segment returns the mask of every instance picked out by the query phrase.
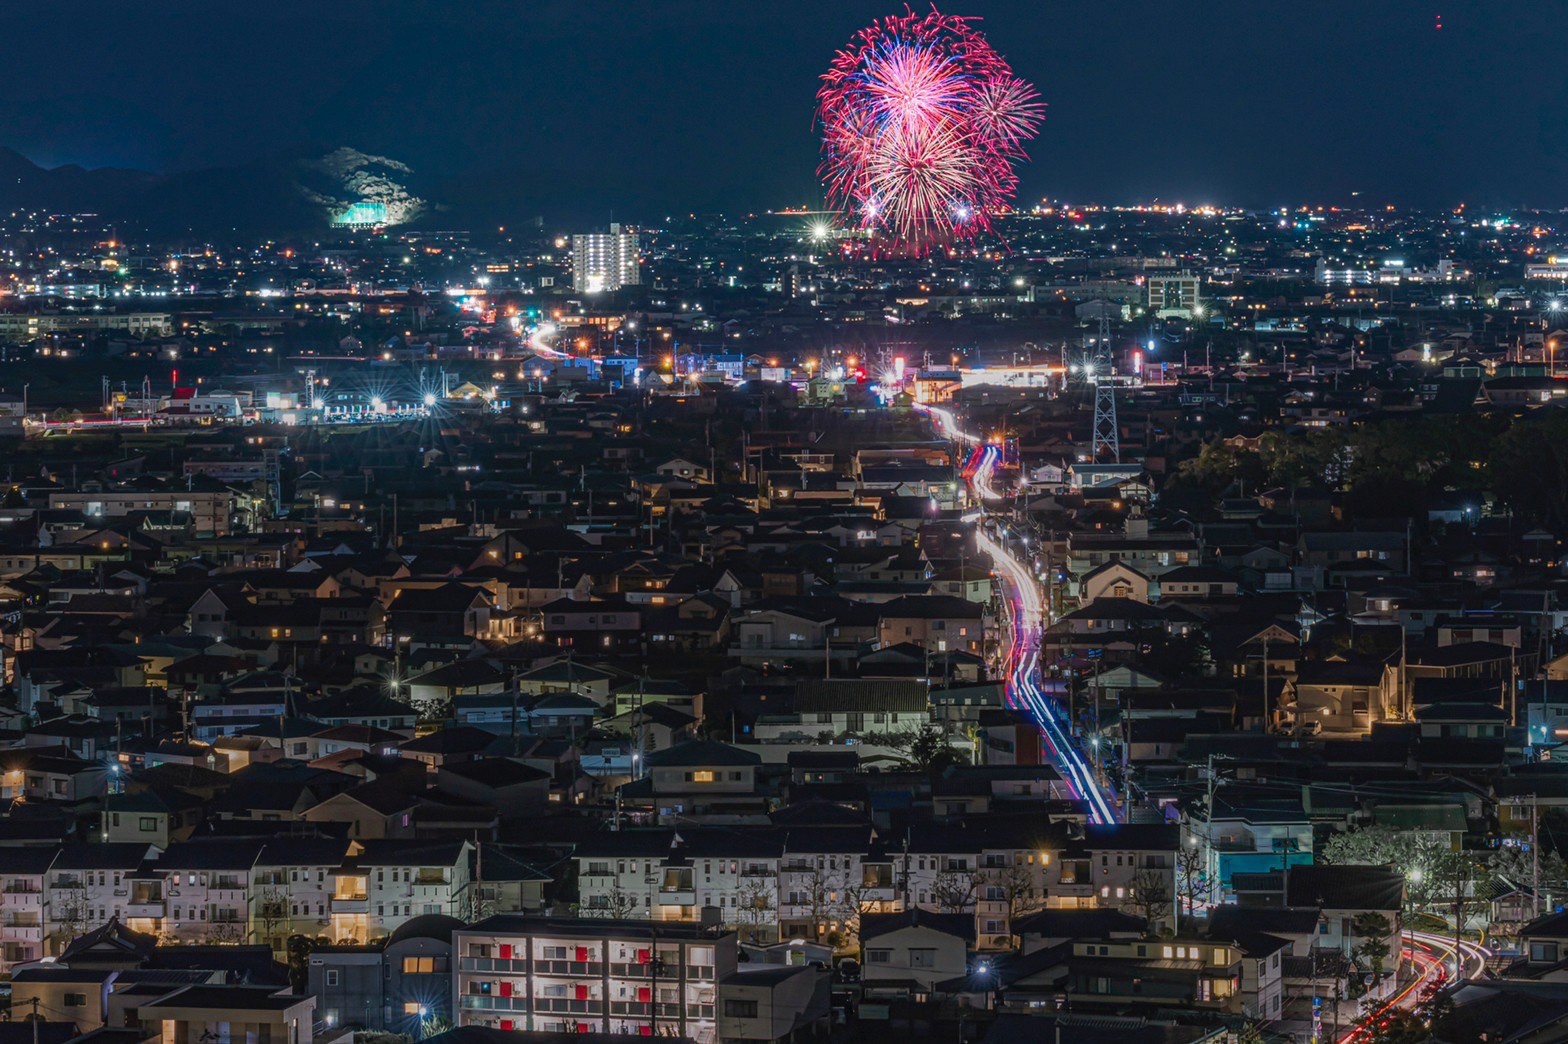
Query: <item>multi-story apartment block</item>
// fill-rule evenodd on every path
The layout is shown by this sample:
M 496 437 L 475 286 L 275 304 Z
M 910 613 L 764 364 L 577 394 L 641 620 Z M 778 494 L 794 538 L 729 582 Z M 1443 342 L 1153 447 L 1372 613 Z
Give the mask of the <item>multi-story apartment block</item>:
M 196 533 L 222 537 L 230 533 L 236 498 L 230 491 L 172 490 L 112 490 L 88 492 L 71 491 L 50 494 L 50 509 L 78 511 L 95 520 L 117 519 L 139 511 L 172 512 L 190 516 Z
M 140 866 L 157 852 L 150 846 L 133 843 L 66 844 L 58 850 L 49 868 L 43 906 L 46 950 L 49 955 L 58 955 L 70 940 L 119 916 L 129 897 L 129 881 Z
M 459 917 L 470 911 L 470 845 L 465 840 L 439 843 L 380 840 L 357 843 L 349 859 L 332 873 L 333 892 L 329 903 L 331 923 L 329 937 L 341 942 L 360 942 L 386 934 L 413 917 L 432 913 Z
M 907 908 L 972 916 L 978 945 L 984 949 L 1011 949 L 1014 919 L 1047 908 L 1106 908 L 1126 910 L 1159 922 L 1174 914 L 1178 828 L 1153 825 L 1091 828 L 1082 837 L 1060 824 L 1005 829 L 997 824 L 983 834 L 956 826 L 926 825 L 910 830 L 907 840 L 883 841 L 870 827 L 822 826 L 808 828 L 740 827 L 617 831 L 588 840 L 576 851 L 580 912 L 586 916 L 694 923 L 707 918 L 731 928 L 748 941 L 800 938 L 838 941 L 854 935 L 861 915 L 899 912 Z
M 251 935 L 255 941 L 269 943 L 276 952 L 283 952 L 289 936 L 297 934 L 314 938 L 327 933 L 332 923 L 332 905 L 336 881 L 335 875 L 344 862 L 349 842 L 323 839 L 288 839 L 268 841 L 258 857 L 252 872 L 249 911 Z
M 717 982 L 735 971 L 738 945 L 735 934 L 688 924 L 654 924 L 643 921 L 534 918 L 502 915 L 487 919 L 453 933 L 455 1009 L 457 1024 L 523 1030 L 685 1037 L 703 1044 L 716 1042 Z
M 44 955 L 45 909 L 46 882 L 55 851 L 49 848 L 18 848 L 6 852 L 0 863 L 0 967 L 8 968 L 15 964 L 39 959 Z
M 786 831 L 773 828 L 757 828 L 623 831 L 590 839 L 576 851 L 581 914 L 591 916 L 696 923 L 706 916 L 733 929 L 748 941 L 767 942 L 782 937 L 820 938 L 852 927 L 861 912 L 886 912 L 900 907 L 893 858 L 880 853 L 868 827 L 823 827 Z
M 153 870 L 163 876 L 166 905 L 164 933 L 181 941 L 191 943 L 247 941 L 250 931 L 252 873 L 262 848 L 262 841 L 233 840 L 184 842 L 172 846 L 153 864 Z
M 472 846 L 465 842 L 354 842 L 315 838 L 277 838 L 267 841 L 238 839 L 179 842 L 160 855 L 153 846 L 127 843 L 0 849 L 0 973 L 14 964 L 60 954 L 71 940 L 114 919 L 133 931 L 187 943 L 264 942 L 281 954 L 290 935 L 324 936 L 336 942 L 361 943 L 384 938 L 415 917 L 434 913 L 471 919 L 474 911 L 470 880 Z M 484 906 L 491 912 L 522 891 L 496 890 Z

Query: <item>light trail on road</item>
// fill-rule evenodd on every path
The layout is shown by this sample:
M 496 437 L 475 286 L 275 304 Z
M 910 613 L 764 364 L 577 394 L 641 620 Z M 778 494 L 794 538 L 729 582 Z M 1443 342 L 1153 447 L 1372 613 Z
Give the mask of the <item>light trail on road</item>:
M 1001 539 L 989 532 L 983 505 L 1002 499 L 991 481 L 1002 454 L 1000 449 L 959 428 L 950 410 L 931 406 L 921 406 L 942 434 L 975 447 L 976 458 L 964 474 L 982 509 L 964 516 L 964 521 L 975 525 L 977 547 L 991 558 L 996 573 L 1004 580 L 1005 594 L 1009 607 L 1005 690 L 1008 704 L 1029 714 L 1038 727 L 1044 745 L 1077 799 L 1088 802 L 1092 821 L 1099 824 L 1116 823 L 1115 815 L 1100 786 L 1096 774 L 1063 727 L 1064 716 L 1058 704 L 1047 696 L 1038 685 L 1040 640 L 1050 615 L 1027 558 L 1019 555 Z
M 1486 959 L 1491 953 L 1486 947 L 1461 939 L 1457 948 L 1452 937 L 1423 932 L 1407 930 L 1404 934 L 1412 943 L 1401 952 L 1419 968 L 1420 974 L 1377 1008 L 1372 1014 L 1338 1038 L 1338 1044 L 1354 1044 L 1372 1039 L 1371 1028 L 1391 1010 L 1397 1008 L 1413 1012 L 1427 997 L 1428 989 L 1443 990 L 1461 980 L 1478 980 L 1486 974 Z M 1447 971 L 1452 961 L 1456 975 L 1452 979 Z

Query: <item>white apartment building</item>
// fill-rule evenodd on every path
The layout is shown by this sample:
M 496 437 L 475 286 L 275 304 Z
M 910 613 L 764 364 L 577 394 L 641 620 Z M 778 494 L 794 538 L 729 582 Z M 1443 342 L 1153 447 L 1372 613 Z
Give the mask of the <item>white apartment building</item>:
M 1146 285 L 1149 309 L 1160 317 L 1177 316 L 1190 319 L 1201 315 L 1200 293 L 1201 277 L 1185 271 L 1174 274 L 1153 274 L 1146 277 Z
M 60 954 L 71 940 L 116 918 L 131 931 L 193 943 L 268 943 L 281 954 L 290 935 L 326 936 L 336 942 L 361 943 L 387 936 L 412 918 L 431 913 L 471 917 L 470 868 L 473 847 L 466 841 L 353 841 L 299 838 L 179 842 L 160 855 L 155 846 L 137 843 L 71 844 L 48 848 L 0 848 L 0 974 L 19 963 Z
M 229 535 L 235 507 L 235 496 L 227 491 L 196 491 L 177 489 L 170 491 L 124 491 L 120 490 L 50 493 L 49 506 L 52 510 L 80 511 L 91 520 L 104 520 L 121 518 L 135 511 L 172 512 L 190 515 L 196 533 L 222 537 Z
M 797 937 L 820 939 L 832 932 L 846 931 L 862 911 L 882 912 L 902 908 L 895 887 L 894 859 L 877 854 L 869 827 L 822 827 L 792 831 L 774 830 L 703 829 L 624 831 L 587 840 L 576 852 L 580 894 L 579 912 L 584 916 L 697 924 L 705 914 L 749 941 L 766 942 Z
M 610 224 L 608 233 L 577 234 L 572 237 L 574 289 L 580 293 L 595 293 L 613 291 L 625 286 L 639 285 L 640 281 L 638 262 L 639 242 L 636 233 L 622 233 L 620 224 Z
M 298 934 L 314 938 L 327 933 L 332 923 L 331 906 L 338 869 L 343 865 L 349 846 L 347 841 L 307 839 L 268 842 L 255 863 L 249 902 L 253 941 L 270 943 L 276 952 L 284 952 L 288 936 Z
M 23 847 L 5 852 L 0 858 L 0 972 L 16 964 L 40 959 L 44 955 L 45 907 L 46 887 L 50 864 L 54 861 L 54 850 Z
M 717 1042 L 717 983 L 736 970 L 736 935 L 689 924 L 663 924 L 593 919 L 554 919 L 501 914 L 453 933 L 455 1014 L 457 1025 L 562 1033 L 609 1033 L 636 1036 L 683 1036 L 704 1044 Z
M 333 872 L 329 938 L 342 942 L 364 942 L 390 933 L 411 918 L 431 913 L 463 918 L 469 911 L 470 859 L 471 845 L 466 841 L 436 842 L 385 840 L 358 841 L 345 864 Z
M 172 845 L 151 867 L 153 873 L 162 877 L 165 908 L 162 933 L 185 943 L 245 942 L 249 940 L 252 876 L 262 846 L 260 841 L 235 840 L 183 842 Z
M 59 848 L 48 870 L 43 905 L 45 936 L 43 941 L 47 955 L 58 955 L 72 938 L 99 927 L 120 912 L 129 894 L 128 881 L 142 863 L 156 854 L 155 847 L 135 843 L 66 844 Z

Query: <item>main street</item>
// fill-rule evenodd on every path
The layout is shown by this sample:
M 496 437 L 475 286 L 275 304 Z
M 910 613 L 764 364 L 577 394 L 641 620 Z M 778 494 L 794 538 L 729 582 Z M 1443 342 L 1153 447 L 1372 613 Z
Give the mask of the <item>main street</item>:
M 974 526 L 978 549 L 990 557 L 1007 605 L 1007 650 L 1004 658 L 1005 691 L 1008 705 L 1028 713 L 1040 731 L 1042 746 L 1076 798 L 1087 802 L 1093 823 L 1115 823 L 1116 814 L 1096 774 L 1069 733 L 1061 706 L 1045 694 L 1039 683 L 1040 640 L 1050 617 L 1026 551 L 1020 552 L 1001 517 L 986 514 L 985 506 L 1003 499 L 994 486 L 994 471 L 1000 460 L 1000 449 L 961 429 L 950 411 L 936 406 L 921 406 L 940 433 L 977 450 L 976 463 L 966 471 L 969 489 L 982 508 L 963 517 Z M 1028 538 L 1018 535 L 1019 543 Z

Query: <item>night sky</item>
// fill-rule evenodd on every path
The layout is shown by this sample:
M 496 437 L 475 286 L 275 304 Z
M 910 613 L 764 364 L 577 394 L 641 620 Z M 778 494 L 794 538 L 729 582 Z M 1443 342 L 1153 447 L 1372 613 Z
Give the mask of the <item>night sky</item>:
M 297 148 L 348 145 L 408 161 L 446 199 L 463 206 L 646 219 L 676 210 L 773 207 L 816 200 L 816 141 L 810 120 L 818 73 L 862 24 L 903 4 L 857 0 L 267 0 L 141 3 L 56 1 L 6 5 L 7 59 L 0 141 L 47 165 L 69 162 L 166 170 L 245 163 Z M 1021 197 L 1105 201 L 1159 199 L 1256 205 L 1348 199 L 1354 189 L 1370 202 L 1568 205 L 1568 78 L 1562 71 L 1568 4 L 1381 0 L 1093 0 L 948 0 L 948 13 L 979 15 L 991 42 L 1051 105 L 1022 177 Z

